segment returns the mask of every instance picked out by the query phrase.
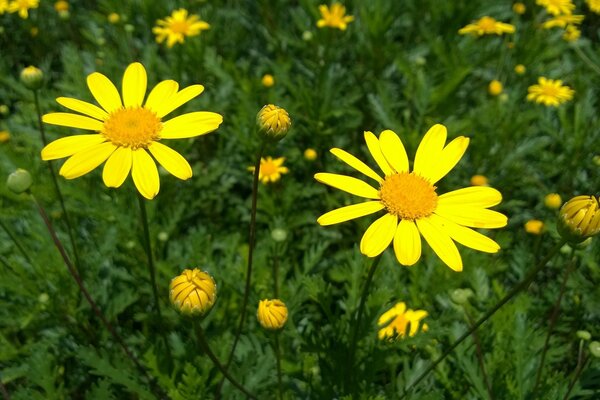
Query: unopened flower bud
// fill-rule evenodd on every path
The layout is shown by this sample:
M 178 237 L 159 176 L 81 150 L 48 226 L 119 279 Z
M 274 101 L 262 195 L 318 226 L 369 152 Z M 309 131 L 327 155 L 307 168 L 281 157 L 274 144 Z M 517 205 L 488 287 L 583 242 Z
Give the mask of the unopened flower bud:
M 257 123 L 260 131 L 266 138 L 277 141 L 283 139 L 286 135 L 291 126 L 291 120 L 286 110 L 274 105 L 270 104 L 264 106 L 257 115 Z
M 596 341 L 592 341 L 589 345 L 589 349 L 592 355 L 597 358 L 600 358 L 600 342 Z
M 560 210 L 558 226 L 559 233 L 568 241 L 574 244 L 581 243 L 589 237 L 596 235 L 600 230 L 600 211 L 598 199 L 594 196 L 584 195 L 582 196 L 577 196 L 565 203 Z
M 34 90 L 41 88 L 43 81 L 44 76 L 42 71 L 38 68 L 34 66 L 28 66 L 21 71 L 20 78 L 21 82 L 29 89 Z
M 3 104 L 1 105 L 0 106 L 0 114 L 3 115 L 8 115 L 8 114 L 10 110 L 8 106 L 4 104 Z
M 488 88 L 488 90 L 489 94 L 493 96 L 497 96 L 501 94 L 503 91 L 503 86 L 501 82 L 497 80 L 493 80 L 489 83 Z
M 259 302 L 257 317 L 260 324 L 264 329 L 271 330 L 280 330 L 285 324 L 288 317 L 288 311 L 286 305 L 281 300 L 277 299 L 270 300 L 264 299 Z
M 7 183 L 7 187 L 16 194 L 20 194 L 27 191 L 31 187 L 32 183 L 32 178 L 30 173 L 26 170 L 19 168 L 13 172 L 8 176 Z
M 119 22 L 120 21 L 120 17 L 119 14 L 115 13 L 110 13 L 107 18 L 108 20 L 111 24 L 115 24 Z
M 466 289 L 455 289 L 451 294 L 451 298 L 453 302 L 459 305 L 461 305 L 466 304 L 469 300 L 469 298 L 473 296 L 474 292 L 470 289 L 468 288 Z
M 526 232 L 532 234 L 536 235 L 540 235 L 543 231 L 544 227 L 544 222 L 539 220 L 533 219 L 527 221 L 524 226 Z
M 186 269 L 178 276 L 173 279 L 170 284 L 170 301 L 181 313 L 194 316 L 202 316 L 209 312 L 213 306 L 216 300 L 216 284 L 212 277 L 207 273 L 196 268 L 192 270 Z
M 166 242 L 169 238 L 169 234 L 166 232 L 164 231 L 160 231 L 157 236 L 158 240 L 162 242 Z
M 304 152 L 304 158 L 309 161 L 313 161 L 317 158 L 318 154 L 317 153 L 314 149 L 310 148 L 307 148 Z
M 263 86 L 268 88 L 273 86 L 275 84 L 275 80 L 272 74 L 265 74 L 262 78 L 261 82 Z
M 487 186 L 488 184 L 488 180 L 486 176 L 482 175 L 475 175 L 471 177 L 470 181 L 471 185 L 476 186 Z
M 7 131 L 0 131 L 0 143 L 4 143 L 9 141 L 10 139 L 10 133 Z
M 560 195 L 555 193 L 551 193 L 547 195 L 546 194 L 544 201 L 546 207 L 553 209 L 559 209 L 562 204 L 562 200 Z
M 583 330 L 578 330 L 576 333 L 578 338 L 582 339 L 583 340 L 589 340 L 591 339 L 591 335 L 590 332 Z

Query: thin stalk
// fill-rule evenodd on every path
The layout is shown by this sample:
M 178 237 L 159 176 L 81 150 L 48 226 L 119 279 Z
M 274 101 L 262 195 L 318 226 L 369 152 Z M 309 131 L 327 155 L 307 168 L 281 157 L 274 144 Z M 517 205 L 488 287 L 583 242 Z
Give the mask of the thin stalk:
M 4 400 L 10 400 L 10 396 L 8 391 L 6 387 L 2 381 L 0 376 L 0 393 L 2 393 L 2 396 Z
M 566 393 L 563 399 L 564 400 L 568 400 L 570 394 L 578 380 L 585 366 L 589 360 L 590 356 L 586 354 L 586 357 L 582 359 L 580 354 L 576 368 L 574 377 L 570 383 Z
M 481 343 L 478 335 L 476 331 L 473 331 L 472 335 L 476 348 L 476 352 L 480 368 L 483 378 L 490 400 L 494 400 L 493 390 L 488 377 L 485 367 L 485 362 L 482 349 Z M 473 326 L 474 322 L 466 307 L 463 307 L 469 326 L 469 328 Z
M 16 236 L 6 225 L 1 219 L 0 221 L 0 225 L 11 239 L 17 248 L 30 265 L 33 265 L 32 260 Z
M 520 292 L 528 287 L 538 273 L 559 250 L 567 241 L 561 240 L 555 247 L 550 250 L 544 259 L 540 261 L 538 265 L 532 269 L 526 277 L 521 281 L 491 309 L 487 312 L 468 330 L 455 341 L 449 348 L 418 376 L 416 380 L 405 389 L 401 399 L 406 397 L 411 390 L 415 387 L 449 355 L 466 339 L 501 308 Z
M 273 275 L 274 293 L 274 297 L 278 299 L 279 299 L 279 259 L 278 248 L 276 248 L 274 252 L 275 252 L 274 256 L 273 257 Z
M 572 249 L 571 254 L 571 260 L 564 274 L 559 293 L 559 295 L 554 305 L 548 327 L 548 331 L 545 340 L 540 361 L 537 372 L 534 386 L 532 392 L 532 397 L 534 397 L 541 380 L 543 369 L 551 335 L 559 316 L 561 302 L 566 289 L 567 282 L 571 272 L 572 272 L 576 263 L 575 261 L 574 254 L 575 249 Z
M 144 198 L 138 193 L 138 200 L 140 209 L 144 235 L 144 248 L 147 256 L 148 266 L 150 277 L 153 293 L 155 309 L 159 318 L 162 318 L 158 290 L 156 280 L 156 270 L 153 258 L 152 251 L 147 212 Z
M 199 346 L 206 354 L 223 375 L 228 380 L 238 389 L 248 397 L 249 399 L 258 399 L 252 394 L 241 384 L 234 378 L 229 374 L 225 366 L 220 362 L 216 356 L 212 351 L 206 339 L 203 331 L 200 325 L 196 319 L 194 319 L 193 323 L 197 338 Z
M 357 317 L 355 321 L 351 326 L 352 332 L 350 347 L 348 367 L 351 371 L 355 371 L 354 367 L 355 355 L 359 332 L 364 312 L 367 296 L 377 267 L 381 259 L 381 256 L 377 256 L 373 261 L 370 268 L 360 297 Z M 347 378 L 350 378 L 356 374 L 350 373 L 346 373 Z
M 274 336 L 275 336 L 274 342 L 276 358 L 277 375 L 278 383 L 278 400 L 283 400 L 283 386 L 282 381 L 281 358 L 281 352 L 279 338 L 279 332 L 275 332 Z
M 73 254 L 75 261 L 75 267 L 77 270 L 78 274 L 81 274 L 81 264 L 78 249 L 76 245 L 74 231 L 65 205 L 64 198 L 60 189 L 52 161 L 48 161 L 47 163 L 53 183 L 63 214 L 67 227 L 67 231 L 73 252 Z M 37 115 L 38 127 L 41 136 L 42 142 L 45 147 L 48 144 L 42 119 L 41 109 L 37 90 L 33 90 L 35 107 Z
M 600 76 L 600 67 L 593 62 L 580 48 L 578 45 L 573 46 L 573 47 L 578 55 L 586 65 L 596 73 Z
M 45 210 L 34 195 L 30 193 L 30 195 L 37 208 L 39 213 L 42 218 L 49 233 L 63 260 L 70 274 L 78 285 L 79 289 L 98 318 L 109 332 L 113 338 L 119 345 L 126 355 L 146 378 L 159 398 L 166 399 L 167 397 L 162 390 L 156 383 L 132 352 L 121 337 L 107 319 L 89 293 L 75 267 L 71 261 L 55 231 Z

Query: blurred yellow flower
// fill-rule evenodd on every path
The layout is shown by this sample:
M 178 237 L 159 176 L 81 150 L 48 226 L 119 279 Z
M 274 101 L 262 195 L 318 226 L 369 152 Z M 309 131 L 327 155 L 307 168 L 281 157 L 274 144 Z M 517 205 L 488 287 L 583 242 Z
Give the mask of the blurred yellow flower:
M 177 43 L 184 43 L 184 37 L 199 35 L 203 30 L 207 30 L 211 27 L 209 24 L 201 20 L 198 15 L 188 15 L 188 10 L 181 8 L 172 12 L 171 16 L 158 20 L 156 25 L 152 31 L 156 36 L 156 40 L 159 44 L 167 40 L 167 47 L 171 48 Z
M 514 68 L 515 73 L 519 75 L 523 75 L 526 71 L 526 67 L 522 64 L 517 64 Z
M 559 232 L 570 241 L 577 243 L 597 234 L 600 232 L 600 210 L 599 199 L 594 196 L 584 195 L 573 197 L 562 206 L 560 211 L 559 222 Z
M 285 109 L 272 104 L 264 105 L 257 115 L 257 124 L 259 129 L 267 138 L 272 139 L 279 140 L 285 137 L 292 123 L 288 113 Z
M 575 7 L 571 0 L 536 0 L 536 4 L 545 7 L 546 11 L 551 14 L 554 15 L 567 14 L 571 14 Z
M 521 15 L 525 13 L 526 11 L 526 7 L 524 3 L 520 2 L 515 2 L 517 3 L 514 3 L 512 8 L 515 13 Z
M 7 11 L 10 13 L 18 12 L 20 17 L 23 19 L 27 19 L 29 15 L 28 10 L 38 8 L 39 4 L 39 0 L 13 0 L 8 4 Z
M 116 13 L 112 12 L 114 13 L 110 13 L 107 17 L 108 21 L 112 24 L 115 24 L 119 22 L 120 20 L 120 15 Z
M 4 131 L 0 131 L 0 143 L 5 143 L 9 141 L 10 139 L 10 133 L 6 130 L 2 130 Z
M 69 11 L 69 4 L 68 2 L 63 0 L 58 0 L 60 1 L 55 2 L 54 7 L 55 11 L 59 12 Z
M 267 157 L 265 158 L 261 158 L 259 173 L 259 180 L 264 184 L 273 183 L 279 180 L 282 174 L 285 174 L 289 172 L 288 168 L 283 166 L 284 160 L 285 162 L 285 157 L 282 157 L 275 159 L 271 157 Z M 249 171 L 254 172 L 256 167 L 251 166 L 247 168 Z
M 461 271 L 463 267 L 462 260 L 454 241 L 483 252 L 494 253 L 501 248 L 496 242 L 470 228 L 499 228 L 507 225 L 507 218 L 503 214 L 487 209 L 500 203 L 502 199 L 501 193 L 490 187 L 469 187 L 438 195 L 434 185 L 448 173 L 460 160 L 468 147 L 469 139 L 463 136 L 457 137 L 446 146 L 447 131 L 445 126 L 438 124 L 430 128 L 423 138 L 417 150 L 414 162 L 413 172 L 409 172 L 408 156 L 399 137 L 391 130 L 384 130 L 378 139 L 372 132 L 365 132 L 364 136 L 370 153 L 384 174 L 383 178 L 358 158 L 338 148 L 331 149 L 332 153 L 341 160 L 376 182 L 378 189 L 359 179 L 349 176 L 330 173 L 316 173 L 315 180 L 354 195 L 369 199 L 369 201 L 339 208 L 323 215 L 316 221 L 321 225 L 333 225 L 384 210 L 385 214 L 372 223 L 364 234 L 360 243 L 360 251 L 368 257 L 375 257 L 382 253 L 392 242 L 396 257 L 401 265 L 414 265 L 421 257 L 421 235 L 445 264 L 455 271 Z
M 554 80 L 543 77 L 539 77 L 538 84 L 533 85 L 528 88 L 527 100 L 548 106 L 558 107 L 561 104 L 572 99 L 575 92 L 574 90 L 567 86 L 563 86 L 561 80 Z
M 260 324 L 264 329 L 271 330 L 279 330 L 284 326 L 288 318 L 288 310 L 285 304 L 279 299 L 264 299 L 260 300 L 257 312 L 257 318 Z
M 0 0 L 0 15 L 4 14 L 7 11 L 8 7 L 8 0 Z
M 487 186 L 488 184 L 488 180 L 486 176 L 482 175 L 475 175 L 471 177 L 470 181 L 471 185 L 476 186 Z
M 586 3 L 590 10 L 595 13 L 600 14 L 600 0 L 586 0 Z
M 556 193 L 551 193 L 547 195 L 546 195 L 544 199 L 544 203 L 548 208 L 555 209 L 559 209 L 562 204 L 562 200 L 560 195 Z
M 493 17 L 485 16 L 471 24 L 469 24 L 459 30 L 458 33 L 462 35 L 469 34 L 477 36 L 481 36 L 491 34 L 501 35 L 505 33 L 515 33 L 515 28 L 513 25 L 497 21 Z
M 405 302 L 399 302 L 390 309 L 381 315 L 378 321 L 379 330 L 378 334 L 379 340 L 388 340 L 392 341 L 404 338 L 407 334 L 412 337 L 418 333 L 421 324 L 421 320 L 428 316 L 427 311 L 407 309 Z M 423 331 L 428 331 L 428 325 L 424 322 L 420 329 Z
M 345 7 L 341 4 L 336 2 L 329 7 L 326 5 L 320 5 L 319 10 L 321 14 L 321 19 L 317 21 L 317 26 L 320 28 L 327 27 L 336 28 L 342 30 L 346 30 L 347 24 L 353 21 L 355 17 L 345 15 L 346 11 Z
M 558 15 L 551 19 L 544 22 L 542 26 L 546 29 L 557 27 L 564 28 L 568 25 L 576 25 L 581 24 L 584 19 L 584 15 L 576 15 L 569 14 L 565 15 Z
M 493 80 L 489 83 L 488 88 L 488 90 L 489 94 L 493 96 L 497 96 L 501 94 L 503 91 L 503 86 L 501 82 L 497 80 Z
M 581 36 L 581 32 L 576 26 L 572 25 L 568 25 L 565 30 L 562 36 L 563 39 L 568 42 L 573 42 L 577 40 Z
M 192 270 L 186 269 L 177 277 L 173 278 L 170 284 L 170 301 L 178 310 L 184 314 L 193 315 L 205 315 L 213 306 L 216 300 L 216 293 L 217 289 L 216 284 L 212 277 L 207 273 L 196 268 Z
M 170 80 L 161 81 L 152 90 L 146 99 L 147 79 L 146 71 L 142 64 L 136 62 L 129 65 L 124 73 L 122 83 L 122 99 L 116 87 L 106 76 L 97 72 L 88 75 L 87 84 L 93 96 L 101 107 L 73 98 L 60 97 L 55 100 L 63 106 L 80 114 L 58 112 L 43 115 L 44 123 L 93 131 L 97 133 L 64 137 L 49 144 L 41 151 L 42 160 L 51 160 L 69 157 L 60 170 L 60 174 L 70 180 L 86 174 L 106 161 L 102 176 L 107 187 L 120 187 L 131 171 L 134 184 L 144 197 L 151 199 L 158 195 L 160 184 L 155 159 L 169 172 L 180 179 L 186 180 L 192 176 L 192 168 L 180 154 L 160 142 L 164 139 L 189 138 L 209 133 L 217 129 L 222 122 L 222 116 L 216 113 L 200 111 L 183 114 L 164 122 L 165 116 L 202 93 L 205 88 L 201 85 L 192 85 L 180 90 L 177 82 Z
M 261 82 L 264 87 L 271 87 L 275 84 L 275 80 L 272 74 L 266 74 L 262 77 Z
M 526 232 L 531 234 L 538 235 L 542 233 L 544 227 L 544 223 L 539 220 L 534 219 L 527 221 L 524 226 Z
M 304 158 L 309 161 L 314 161 L 317 157 L 317 152 L 313 149 L 311 148 L 307 148 L 304 152 Z

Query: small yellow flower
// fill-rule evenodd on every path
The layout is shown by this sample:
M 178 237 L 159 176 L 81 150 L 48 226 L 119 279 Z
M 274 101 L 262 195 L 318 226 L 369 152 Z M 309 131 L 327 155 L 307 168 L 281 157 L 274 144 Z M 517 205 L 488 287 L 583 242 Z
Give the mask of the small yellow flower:
M 567 14 L 571 14 L 575 7 L 571 0 L 536 0 L 536 4 L 545 7 L 548 13 L 554 15 Z
M 514 68 L 515 73 L 519 75 L 523 75 L 526 71 L 526 67 L 522 64 L 517 64 Z
M 503 91 L 503 86 L 501 82 L 497 80 L 493 80 L 489 83 L 488 88 L 488 90 L 489 94 L 493 96 L 497 96 L 501 94 Z
M 170 284 L 170 301 L 181 313 L 189 315 L 204 315 L 211 310 L 216 300 L 216 295 L 217 287 L 213 278 L 207 273 L 196 268 L 192 270 L 186 269 L 178 276 L 173 279 Z
M 10 134 L 8 131 L 4 130 L 2 131 L 0 131 L 0 143 L 5 143 L 9 141 L 10 139 Z
M 23 19 L 27 19 L 29 15 L 29 10 L 32 9 L 38 8 L 39 4 L 39 0 L 14 0 L 7 6 L 7 11 L 10 13 L 18 12 L 20 17 Z
M 405 302 L 398 302 L 389 310 L 382 314 L 378 320 L 379 331 L 378 336 L 380 340 L 387 340 L 392 341 L 404 338 L 407 334 L 412 337 L 418 333 L 421 324 L 421 320 L 428 316 L 428 311 L 407 309 Z M 428 331 L 428 325 L 424 322 L 420 330 L 424 331 Z
M 586 0 L 586 3 L 590 10 L 595 13 L 598 14 L 600 14 L 600 0 Z
M 201 32 L 210 28 L 209 24 L 201 20 L 198 15 L 188 15 L 188 11 L 182 8 L 172 12 L 171 16 L 158 20 L 156 25 L 152 31 L 156 36 L 156 40 L 159 44 L 167 40 L 167 48 L 171 48 L 177 43 L 184 44 L 184 38 L 199 35 Z
M 497 21 L 493 17 L 485 16 L 480 19 L 472 23 L 467 25 L 459 30 L 458 33 L 462 35 L 469 34 L 476 36 L 480 36 L 492 34 L 501 35 L 505 33 L 515 33 L 515 28 L 513 25 Z
M 272 74 L 266 74 L 262 77 L 261 82 L 263 86 L 268 88 L 271 87 L 275 84 L 275 80 Z
M 577 15 L 567 14 L 565 15 L 559 15 L 549 20 L 545 21 L 542 25 L 544 29 L 550 29 L 556 27 L 564 28 L 568 25 L 577 25 L 581 24 L 584 19 L 584 15 Z
M 326 5 L 320 5 L 319 10 L 321 14 L 321 19 L 317 21 L 317 27 L 321 28 L 326 27 L 336 28 L 342 30 L 346 30 L 347 24 L 353 21 L 354 17 L 349 15 L 347 16 L 345 15 L 346 11 L 345 7 L 341 4 L 336 2 L 329 7 Z
M 282 157 L 275 159 L 271 157 L 267 157 L 265 158 L 261 158 L 259 173 L 259 179 L 263 184 L 274 183 L 280 179 L 282 174 L 285 174 L 289 172 L 288 168 L 283 166 L 284 160 L 285 162 L 285 157 Z M 253 173 L 256 167 L 252 166 L 247 169 Z
M 559 105 L 572 99 L 575 92 L 570 87 L 562 85 L 562 80 L 556 80 L 548 79 L 544 77 L 540 77 L 538 80 L 538 84 L 533 85 L 528 88 L 527 100 L 548 106 L 558 107 Z
M 269 139 L 279 140 L 285 137 L 291 126 L 291 120 L 286 110 L 272 104 L 264 106 L 257 115 L 257 124 L 260 131 L 262 133 Z
M 515 13 L 521 15 L 525 13 L 526 11 L 526 7 L 524 3 L 520 2 L 515 2 L 517 3 L 514 3 L 512 8 Z
M 304 152 L 304 158 L 309 161 L 314 161 L 317 157 L 317 152 L 313 149 L 311 148 L 307 148 Z
M 482 175 L 475 175 L 471 177 L 470 181 L 471 185 L 476 186 L 487 186 L 488 184 L 488 180 L 486 176 Z
M 39 89 L 42 85 L 44 76 L 42 71 L 38 68 L 34 66 L 28 66 L 21 71 L 20 78 L 21 81 L 28 89 L 35 90 Z
M 120 20 L 120 15 L 116 13 L 112 12 L 114 13 L 110 13 L 107 17 L 108 21 L 112 24 L 115 24 L 119 22 Z
M 574 197 L 563 205 L 560 211 L 559 220 L 559 232 L 572 243 L 579 243 L 588 238 L 595 235 L 600 232 L 600 214 L 599 199 L 593 196 L 583 195 Z
M 542 232 L 544 227 L 544 223 L 539 220 L 533 219 L 528 221 L 527 221 L 524 226 L 526 232 L 532 234 L 536 235 L 540 235 Z
M 572 25 L 568 25 L 565 30 L 562 36 L 563 39 L 568 42 L 573 42 L 577 40 L 581 36 L 581 32 L 576 26 Z
M 553 209 L 559 209 L 562 204 L 562 200 L 560 195 L 556 193 L 551 193 L 547 195 L 546 195 L 544 199 L 544 203 L 548 208 Z
M 54 7 L 55 10 L 60 13 L 61 12 L 69 11 L 69 4 L 68 2 L 63 0 L 58 0 L 60 1 L 55 2 Z
M 288 311 L 286 305 L 279 299 L 264 299 L 259 302 L 257 313 L 257 318 L 260 324 L 264 329 L 271 330 L 280 330 L 285 324 L 288 317 Z

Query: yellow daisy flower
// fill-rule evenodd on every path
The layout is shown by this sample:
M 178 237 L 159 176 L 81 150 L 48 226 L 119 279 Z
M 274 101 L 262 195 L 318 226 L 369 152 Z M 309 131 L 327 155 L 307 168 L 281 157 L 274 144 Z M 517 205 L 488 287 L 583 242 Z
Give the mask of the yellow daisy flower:
M 600 14 L 600 0 L 586 0 L 586 3 L 590 10 L 595 13 Z
M 459 161 L 468 147 L 469 139 L 460 135 L 446 146 L 447 131 L 445 126 L 437 124 L 426 133 L 417 150 L 413 168 L 413 172 L 409 172 L 408 156 L 399 137 L 392 130 L 384 130 L 378 139 L 372 132 L 365 132 L 364 136 L 370 153 L 384 174 L 383 178 L 364 163 L 352 155 L 338 148 L 331 149 L 332 153 L 341 160 L 376 182 L 379 190 L 361 180 L 350 176 L 328 173 L 316 173 L 315 180 L 355 195 L 372 200 L 332 210 L 318 218 L 319 225 L 336 224 L 383 210 L 385 214 L 372 223 L 364 234 L 360 243 L 360 252 L 369 257 L 375 257 L 382 253 L 392 242 L 396 257 L 402 265 L 414 265 L 421 256 L 421 234 L 442 261 L 455 271 L 461 271 L 463 267 L 462 260 L 454 241 L 477 250 L 495 254 L 501 247 L 492 240 L 470 228 L 499 228 L 507 225 L 507 217 L 500 213 L 487 209 L 500 203 L 502 199 L 501 193 L 491 187 L 481 186 L 469 187 L 438 195 L 434 185 L 450 171 Z
M 265 158 L 261 158 L 259 173 L 259 180 L 264 184 L 273 183 L 279 180 L 282 174 L 285 174 L 289 172 L 288 168 L 283 166 L 284 160 L 285 162 L 285 157 L 282 157 L 275 159 L 271 157 L 267 157 Z M 251 166 L 247 168 L 249 171 L 254 172 L 256 167 Z
M 144 197 L 151 199 L 158 195 L 160 183 L 155 158 L 168 172 L 181 179 L 189 179 L 192 175 L 191 167 L 180 154 L 161 143 L 162 139 L 188 138 L 206 134 L 217 129 L 223 120 L 221 115 L 211 112 L 190 112 L 163 122 L 165 116 L 202 93 L 205 88 L 201 85 L 192 85 L 180 90 L 176 81 L 168 80 L 157 83 L 144 102 L 147 85 L 146 71 L 142 64 L 136 62 L 129 65 L 124 74 L 122 84 L 122 99 L 117 89 L 105 75 L 95 72 L 87 76 L 88 87 L 100 107 L 74 98 L 60 97 L 56 99 L 59 104 L 80 114 L 58 112 L 43 115 L 44 123 L 93 131 L 97 133 L 65 137 L 48 144 L 41 152 L 42 160 L 51 160 L 69 157 L 60 170 L 60 174 L 68 179 L 74 179 L 88 173 L 106 161 L 103 171 L 103 181 L 107 187 L 120 187 L 131 171 L 134 184 Z
M 576 25 L 581 24 L 584 19 L 584 15 L 576 15 L 568 14 L 566 15 L 559 15 L 551 19 L 544 22 L 542 26 L 546 29 L 557 27 L 564 28 L 568 25 L 574 24 Z
M 419 331 L 421 320 L 428 316 L 428 311 L 407 309 L 405 302 L 399 302 L 389 310 L 382 314 L 378 320 L 378 325 L 380 328 L 378 334 L 379 339 L 383 340 L 387 339 L 391 341 L 398 338 L 404 338 L 407 334 L 412 337 Z M 420 330 L 427 331 L 428 329 L 428 325 L 424 322 Z
M 203 30 L 207 30 L 211 27 L 209 24 L 201 20 L 198 15 L 188 15 L 188 11 L 182 8 L 172 12 L 171 16 L 158 20 L 157 25 L 153 28 L 153 32 L 156 36 L 156 40 L 159 44 L 167 40 L 167 47 L 171 48 L 177 43 L 183 43 L 185 37 L 199 35 Z
M 530 86 L 528 90 L 527 100 L 548 106 L 558 107 L 561 104 L 572 99 L 575 92 L 574 90 L 567 86 L 563 86 L 561 80 L 554 80 L 543 77 L 539 77 L 538 84 Z
M 501 35 L 505 33 L 515 33 L 515 28 L 513 25 L 497 21 L 493 17 L 485 16 L 471 24 L 469 24 L 459 30 L 458 33 L 462 35 L 471 34 L 476 36 L 480 36 L 492 34 Z
M 536 0 L 536 4 L 545 7 L 546 11 L 550 14 L 554 15 L 567 14 L 571 14 L 575 7 L 571 0 Z
M 7 6 L 7 11 L 10 13 L 18 12 L 20 17 L 23 19 L 27 19 L 29 15 L 28 13 L 29 9 L 38 8 L 39 4 L 39 0 L 14 0 Z
M 346 11 L 345 7 L 341 4 L 336 2 L 329 7 L 326 5 L 320 5 L 319 10 L 321 14 L 321 19 L 317 21 L 317 26 L 320 28 L 327 27 L 336 28 L 342 30 L 346 30 L 347 24 L 353 21 L 355 17 L 345 15 Z

